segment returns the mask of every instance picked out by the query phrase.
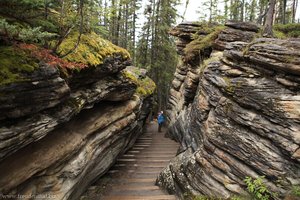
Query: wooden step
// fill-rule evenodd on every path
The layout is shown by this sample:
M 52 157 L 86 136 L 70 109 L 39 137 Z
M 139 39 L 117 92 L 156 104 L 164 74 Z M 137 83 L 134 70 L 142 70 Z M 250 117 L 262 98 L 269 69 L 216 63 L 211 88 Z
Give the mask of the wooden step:
M 138 195 L 138 196 L 142 195 L 146 196 L 165 195 L 165 192 L 161 190 L 158 186 L 132 186 L 126 185 L 116 186 L 117 185 L 113 186 L 113 189 L 109 195 L 106 196 L 110 196 L 121 195 L 126 196 L 128 195 L 133 196 Z
M 139 169 L 146 170 L 157 168 L 163 168 L 167 165 L 153 165 L 145 164 L 147 165 L 143 164 L 144 165 L 138 164 L 133 165 L 125 164 L 118 164 L 118 163 L 114 165 L 111 169 L 120 169 L 118 170 L 122 169 L 120 170 L 128 169 L 128 167 L 131 167 L 132 171 L 133 170 Z
M 146 171 L 144 168 L 140 169 L 139 168 L 135 170 L 131 169 L 116 169 L 114 168 L 108 171 L 107 173 L 109 174 L 124 173 L 133 173 L 142 174 L 147 173 L 156 174 L 154 173 L 158 174 L 161 170 L 162 168 L 160 167 L 158 168 L 148 168 Z
M 145 159 L 131 158 L 125 159 L 127 158 L 121 158 L 117 160 L 118 163 L 131 162 L 140 162 L 138 163 L 142 162 L 149 163 L 147 162 L 155 163 L 168 162 L 171 160 L 169 159 L 152 159 L 154 158 L 149 159 Z
M 157 152 L 149 151 L 143 151 L 143 152 L 141 150 L 130 150 L 126 153 L 129 154 L 133 154 L 137 155 L 135 154 L 146 155 L 168 155 L 172 157 L 174 157 L 176 154 L 176 150 L 175 152 L 173 151 L 174 152 L 170 151 L 155 151 Z M 142 154 L 140 154 L 141 152 L 142 152 Z
M 135 167 L 149 168 L 164 167 L 168 166 L 167 165 L 166 163 L 155 163 L 151 164 L 147 163 L 135 163 L 137 164 L 133 163 L 118 163 L 114 166 L 117 167 L 130 167 L 137 168 Z
M 104 199 L 102 200 L 176 200 L 176 197 L 172 195 L 164 195 L 148 196 L 125 196 L 121 195 L 123 196 L 110 196 L 104 197 Z
M 150 158 L 154 158 L 158 159 L 163 158 L 161 159 L 165 158 L 169 158 L 167 159 L 173 158 L 173 156 L 167 155 L 162 155 L 164 154 L 160 155 L 151 155 L 153 154 L 145 155 L 141 154 L 141 155 L 128 154 L 124 154 L 121 158 L 134 158 L 132 157 L 137 158 L 143 158 L 141 159 Z
M 118 178 L 120 179 L 116 179 L 115 183 L 152 183 L 154 186 L 156 179 L 157 178 L 130 178 L 132 179 L 128 178 Z
M 176 196 L 172 195 L 167 195 L 165 191 L 161 190 L 158 186 L 155 186 L 156 179 L 160 172 L 167 166 L 169 162 L 177 153 L 179 145 L 175 142 L 163 136 L 163 134 L 156 132 L 157 128 L 156 124 L 149 125 L 148 133 L 144 134 L 137 139 L 133 147 L 130 149 L 116 161 L 115 165 L 109 170 L 106 177 L 110 180 L 107 185 L 101 186 L 106 183 L 99 181 L 95 181 L 98 188 L 107 188 L 101 195 L 96 194 L 97 199 L 106 200 L 177 200 Z
M 151 191 L 155 190 L 159 190 L 161 189 L 157 186 L 128 186 L 124 185 L 126 186 L 114 186 L 114 188 L 112 189 L 120 191 L 128 190 L 132 191 L 133 190 L 141 190 L 139 191 L 144 190 Z

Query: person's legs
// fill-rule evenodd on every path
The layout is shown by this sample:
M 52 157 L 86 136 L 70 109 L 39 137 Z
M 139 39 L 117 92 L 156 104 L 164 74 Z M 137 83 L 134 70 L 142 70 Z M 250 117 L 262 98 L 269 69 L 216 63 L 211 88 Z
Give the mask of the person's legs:
M 161 131 L 162 124 L 160 122 L 158 125 L 158 132 L 162 132 Z

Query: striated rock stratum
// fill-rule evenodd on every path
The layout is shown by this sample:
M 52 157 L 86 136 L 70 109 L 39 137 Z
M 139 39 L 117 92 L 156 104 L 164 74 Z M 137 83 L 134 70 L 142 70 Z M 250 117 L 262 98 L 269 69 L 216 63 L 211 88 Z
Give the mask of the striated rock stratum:
M 95 180 L 102 176 L 127 149 L 131 147 L 141 132 L 151 107 L 152 98 L 151 96 L 155 88 L 154 82 L 136 68 L 130 66 L 130 58 L 127 51 L 91 34 L 83 37 L 85 41 L 78 49 L 63 59 L 50 55 L 47 50 L 28 45 L 1 46 L 4 57 L 1 61 L 0 80 L 0 188 L 1 198 L 16 198 L 23 197 L 35 199 L 78 199 L 82 192 Z M 68 48 L 72 48 L 76 42 L 68 39 L 62 46 L 61 52 L 69 52 Z M 81 55 L 83 48 L 85 53 Z
M 258 38 L 259 27 L 253 24 L 228 22 L 225 27 L 206 26 L 194 23 L 181 23 L 170 32 L 178 38 L 177 47 L 183 61 L 178 65 L 172 85 L 168 108 L 169 130 L 167 134 L 181 144 L 180 152 L 158 177 L 157 183 L 166 188 L 169 192 L 177 194 L 183 199 L 189 196 L 198 196 L 202 195 L 219 197 L 226 199 L 231 197 L 248 195 L 244 179 L 249 176 L 254 179 L 263 176 L 266 185 L 269 190 L 278 194 L 277 198 L 281 199 L 290 192 L 291 188 L 300 184 L 300 92 L 299 88 L 300 80 L 300 39 L 281 40 L 277 39 Z

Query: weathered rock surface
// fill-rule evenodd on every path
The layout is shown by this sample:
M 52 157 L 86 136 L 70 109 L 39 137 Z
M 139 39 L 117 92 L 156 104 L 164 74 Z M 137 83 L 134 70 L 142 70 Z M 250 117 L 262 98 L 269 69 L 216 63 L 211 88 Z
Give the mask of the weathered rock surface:
M 291 189 L 292 185 L 300 184 L 300 123 L 299 58 L 300 43 L 296 40 L 284 40 L 260 38 L 256 39 L 250 38 L 249 32 L 257 32 L 256 27 L 245 28 L 246 24 L 240 25 L 231 23 L 229 28 L 222 31 L 215 43 L 219 43 L 221 38 L 225 38 L 223 34 L 239 35 L 243 33 L 246 37 L 241 36 L 230 38 L 221 45 L 217 46 L 211 55 L 199 68 L 204 69 L 198 75 L 199 83 L 195 92 L 189 94 L 194 97 L 192 102 L 187 101 L 184 94 L 188 91 L 185 84 L 190 78 L 187 74 L 177 72 L 189 70 L 189 66 L 184 63 L 177 69 L 170 95 L 168 115 L 170 122 L 168 135 L 181 143 L 181 152 L 159 176 L 157 183 L 172 193 L 176 193 L 183 198 L 184 194 L 216 196 L 226 198 L 235 195 L 245 195 L 247 190 L 244 181 L 246 176 L 254 177 L 265 176 L 266 184 L 271 191 L 277 192 L 281 198 Z M 226 47 L 224 51 L 218 51 L 220 46 Z M 242 41 L 238 38 L 247 38 Z
M 43 64 L 31 73 L 26 73 L 23 81 L 0 85 L 0 97 L 1 105 L 0 110 L 3 114 L 0 120 L 0 194 L 18 198 L 18 194 L 30 196 L 34 199 L 40 199 L 51 196 L 55 199 L 77 199 L 92 182 L 104 174 L 120 155 L 132 146 L 138 136 L 141 132 L 151 107 L 151 93 L 141 95 L 136 92 L 137 84 L 124 75 L 125 68 L 130 64 L 129 60 L 116 55 L 106 59 L 103 64 L 82 69 L 78 72 L 74 72 L 67 77 L 62 78 L 58 70 L 45 64 Z M 141 79 L 150 79 L 144 75 Z
M 0 89 L 0 111 L 1 113 L 0 120 L 7 118 L 17 118 L 36 113 L 42 110 L 53 107 L 65 100 L 69 94 L 70 90 L 64 79 L 59 76 L 59 71 L 55 68 L 47 66 L 42 65 L 40 68 L 27 75 L 26 78 L 28 80 L 21 82 L 17 82 L 13 84 L 1 86 Z
M 199 24 L 192 22 L 184 22 L 180 24 L 172 29 L 171 29 L 169 33 L 174 36 L 178 37 L 178 39 L 176 42 L 177 50 L 178 54 L 183 55 L 183 50 L 187 44 L 191 42 L 193 40 L 193 36 L 194 34 L 201 35 L 206 35 L 207 33 L 207 32 L 201 29 L 201 24 Z
M 105 100 L 129 100 L 135 91 L 136 86 L 120 75 L 113 77 L 106 77 L 95 83 L 90 85 L 88 89 L 80 89 L 70 94 L 69 98 L 54 108 L 30 116 L 24 119 L 17 119 L 13 124 L 3 125 L 0 129 L 0 135 L 1 139 L 0 148 L 0 160 L 25 146 L 30 143 L 40 139 L 47 135 L 51 131 L 53 130 L 60 124 L 68 121 L 82 110 L 87 108 L 91 108 L 96 103 Z
M 92 181 L 105 173 L 108 168 L 112 165 L 117 157 L 125 151 L 136 138 L 141 131 L 143 118 L 140 118 L 140 106 L 142 106 L 141 100 L 137 96 L 133 99 L 117 105 L 114 103 L 100 104 L 89 110 L 83 112 L 77 117 L 66 124 L 55 130 L 42 139 L 24 148 L 1 162 L 0 166 L 1 176 L 0 180 L 1 190 L 5 193 L 9 191 L 10 193 L 40 195 L 46 194 L 55 196 L 55 199 L 76 199 Z

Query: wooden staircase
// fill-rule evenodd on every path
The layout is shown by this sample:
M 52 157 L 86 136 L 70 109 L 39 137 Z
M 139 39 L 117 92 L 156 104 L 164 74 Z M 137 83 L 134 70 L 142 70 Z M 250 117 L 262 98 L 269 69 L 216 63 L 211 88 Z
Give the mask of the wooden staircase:
M 86 198 L 90 200 L 96 199 L 107 200 L 174 200 L 178 199 L 174 195 L 170 195 L 163 191 L 157 186 L 155 186 L 155 182 L 158 175 L 166 165 L 167 165 L 171 158 L 175 156 L 179 145 L 175 142 L 164 137 L 164 133 L 157 133 L 157 124 L 150 124 L 146 133 L 145 133 L 137 140 L 135 144 L 127 153 L 117 160 L 116 164 L 112 167 L 105 177 L 100 179 L 92 188 L 94 187 L 94 191 L 98 191 L 98 195 L 90 195 L 88 190 Z M 103 184 L 103 180 L 107 180 L 105 184 Z M 102 190 L 98 188 L 102 186 Z

